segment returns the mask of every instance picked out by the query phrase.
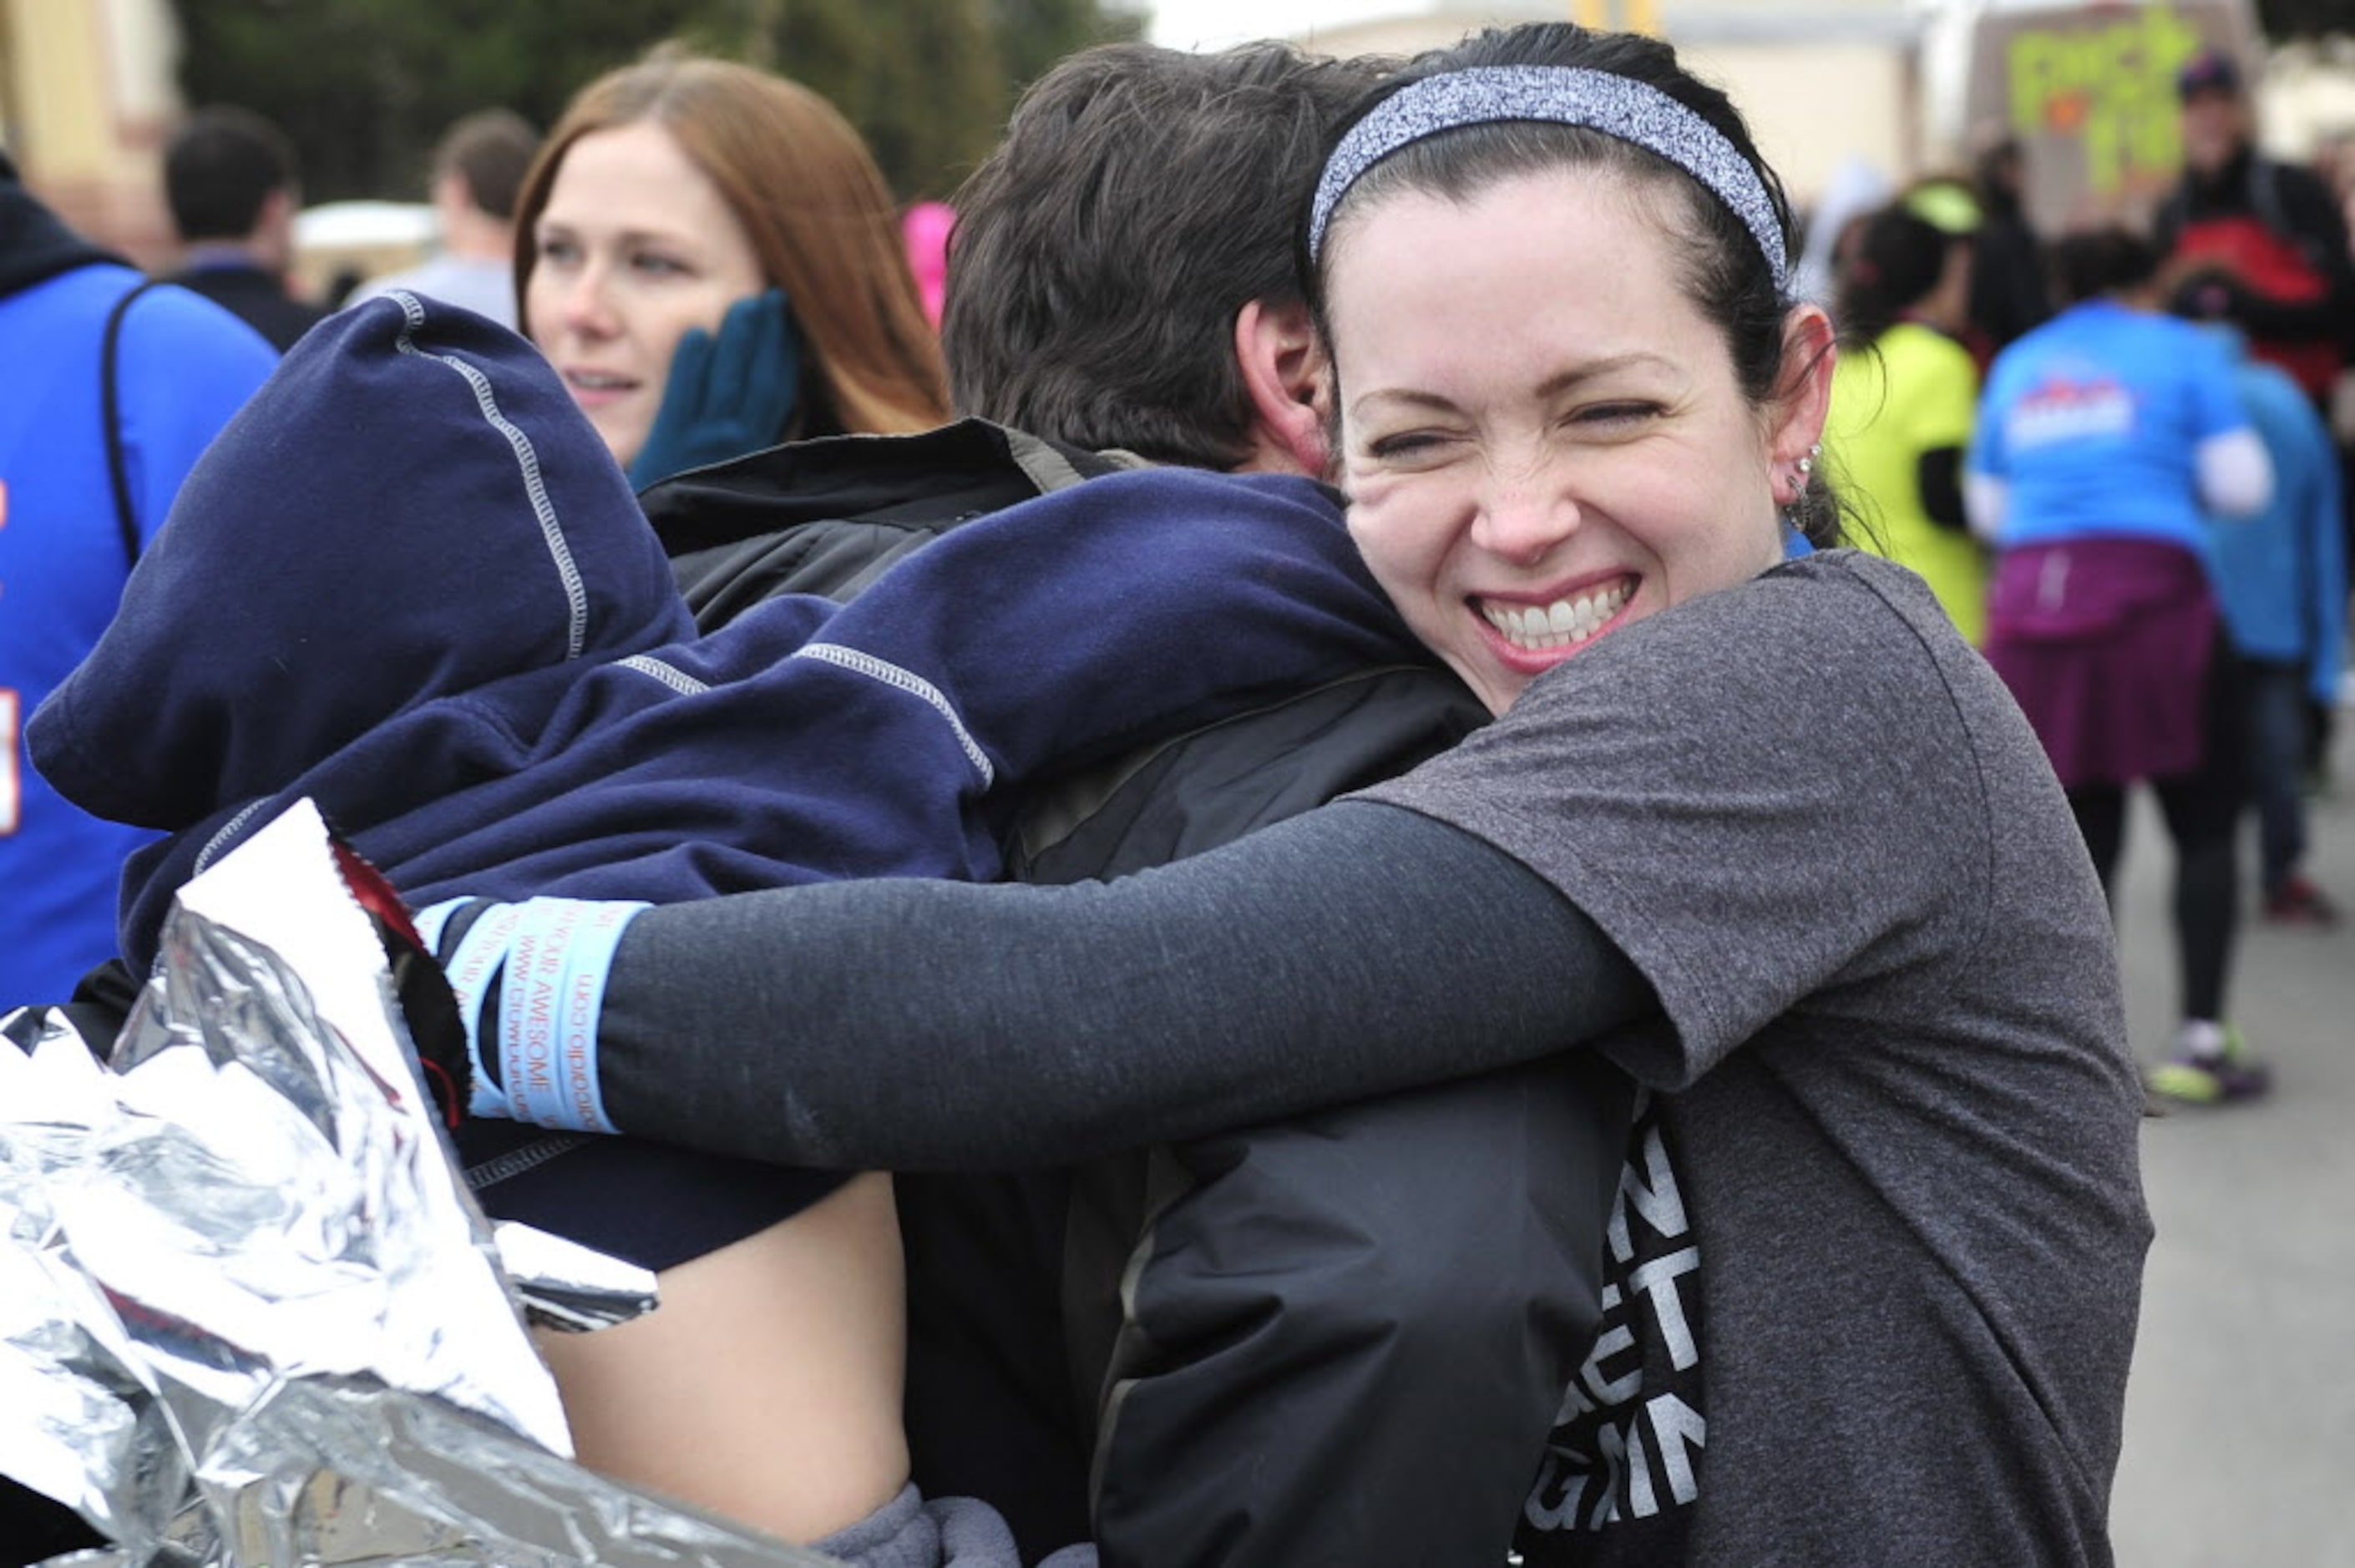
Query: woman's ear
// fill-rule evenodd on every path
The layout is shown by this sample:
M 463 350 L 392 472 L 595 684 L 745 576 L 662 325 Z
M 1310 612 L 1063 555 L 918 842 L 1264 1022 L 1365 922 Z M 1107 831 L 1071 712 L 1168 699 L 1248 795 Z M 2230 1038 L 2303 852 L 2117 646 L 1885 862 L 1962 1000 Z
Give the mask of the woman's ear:
M 1834 330 L 1826 311 L 1810 302 L 1795 306 L 1785 318 L 1782 376 L 1772 410 L 1773 426 L 1769 433 L 1769 460 L 1778 467 L 1807 456 L 1819 445 L 1828 416 L 1832 377 L 1838 354 Z
M 1331 461 L 1323 416 L 1328 389 L 1327 364 L 1305 303 L 1275 304 L 1254 299 L 1243 306 L 1235 319 L 1234 345 L 1237 365 L 1253 409 L 1252 456 L 1241 466 L 1265 471 L 1295 471 L 1316 478 L 1325 478 Z

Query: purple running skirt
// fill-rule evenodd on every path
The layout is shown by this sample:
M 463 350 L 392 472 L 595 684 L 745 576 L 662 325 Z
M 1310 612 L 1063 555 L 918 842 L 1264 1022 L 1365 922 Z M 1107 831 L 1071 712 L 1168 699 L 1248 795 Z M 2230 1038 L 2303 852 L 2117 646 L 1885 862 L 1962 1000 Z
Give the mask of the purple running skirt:
M 2206 688 L 2218 630 L 2218 612 L 2201 561 L 2179 545 L 2127 537 L 2094 537 L 2015 548 L 2001 556 L 1992 585 L 1985 653 L 2030 720 L 2064 788 L 2121 784 L 2192 773 L 2202 761 Z

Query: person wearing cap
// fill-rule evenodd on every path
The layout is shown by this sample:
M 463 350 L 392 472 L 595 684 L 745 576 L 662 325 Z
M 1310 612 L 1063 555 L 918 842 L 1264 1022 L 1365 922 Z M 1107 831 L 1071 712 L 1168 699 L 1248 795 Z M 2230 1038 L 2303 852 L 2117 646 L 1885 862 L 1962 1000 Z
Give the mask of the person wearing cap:
M 2255 150 L 2252 116 L 2242 70 L 2231 55 L 2211 48 L 2192 58 L 2178 73 L 2186 169 L 2178 188 L 2155 215 L 2154 230 L 2172 285 L 2167 302 L 2179 314 L 2229 323 L 2245 337 L 2250 358 L 2281 366 L 2328 421 L 2335 383 L 2355 359 L 2355 272 L 2347 218 L 2326 181 L 2307 168 L 2266 158 Z M 2335 718 L 2333 704 L 2309 705 L 2307 765 L 2318 771 L 2328 756 Z M 2355 556 L 2355 514 L 2343 501 L 2355 488 L 2342 486 L 2341 552 Z M 2342 475 L 2355 460 L 2341 445 Z
M 2264 157 L 2255 148 L 2252 112 L 2241 68 L 2231 55 L 2211 48 L 2191 58 L 2177 74 L 2185 164 L 2180 182 L 2155 216 L 2154 237 L 2165 257 L 2176 303 L 2202 317 L 2230 319 L 2249 337 L 2252 354 L 2287 371 L 2320 407 L 2355 345 L 2355 262 L 2350 262 L 2348 227 L 2327 185 L 2309 170 Z

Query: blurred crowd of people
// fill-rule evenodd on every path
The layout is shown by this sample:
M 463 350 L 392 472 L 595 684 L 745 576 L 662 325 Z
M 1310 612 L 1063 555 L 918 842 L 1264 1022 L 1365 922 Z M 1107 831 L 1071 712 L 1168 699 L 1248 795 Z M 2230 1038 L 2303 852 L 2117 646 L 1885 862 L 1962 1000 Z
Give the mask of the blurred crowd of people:
M 2253 835 L 2256 911 L 2267 925 L 2331 929 L 2340 906 L 2307 867 L 2306 798 L 2325 784 L 2332 728 L 2347 679 L 2348 561 L 2355 527 L 2346 479 L 2355 450 L 2355 259 L 2349 250 L 2355 162 L 2336 150 L 2309 168 L 2268 158 L 2256 147 L 2250 84 L 2234 57 L 2207 48 L 2177 73 L 2185 168 L 2147 227 L 2039 234 L 2025 207 L 2023 147 L 2007 137 L 1985 147 L 1968 174 L 1922 178 L 1827 237 L 1834 312 L 1844 343 L 1829 447 L 1859 515 L 1859 542 L 1916 568 L 2010 683 L 2047 746 L 2105 884 L 2122 853 L 2127 789 L 2151 787 L 2175 848 L 2181 1024 L 2174 1055 L 2150 1075 L 2159 1095 L 2205 1103 L 2261 1094 L 2267 1075 L 2229 1015 L 2231 961 L 2243 895 L 2243 840 Z

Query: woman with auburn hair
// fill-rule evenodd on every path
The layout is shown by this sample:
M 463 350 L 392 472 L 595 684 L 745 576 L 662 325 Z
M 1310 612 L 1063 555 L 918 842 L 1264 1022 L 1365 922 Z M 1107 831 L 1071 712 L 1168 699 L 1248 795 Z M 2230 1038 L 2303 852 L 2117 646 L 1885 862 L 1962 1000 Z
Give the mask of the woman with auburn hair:
M 911 432 L 945 421 L 949 411 L 940 353 L 906 260 L 897 207 L 860 136 L 828 101 L 799 84 L 741 64 L 693 56 L 666 46 L 643 61 L 599 77 L 573 97 L 527 175 L 517 205 L 516 271 L 520 328 L 545 354 L 636 485 L 789 439 L 833 434 Z

